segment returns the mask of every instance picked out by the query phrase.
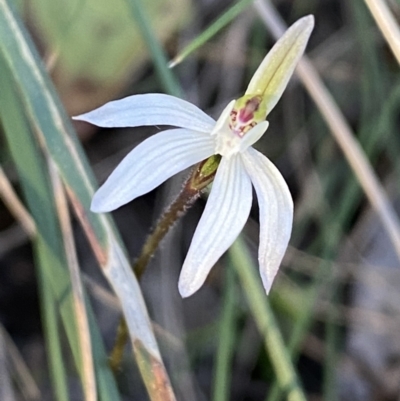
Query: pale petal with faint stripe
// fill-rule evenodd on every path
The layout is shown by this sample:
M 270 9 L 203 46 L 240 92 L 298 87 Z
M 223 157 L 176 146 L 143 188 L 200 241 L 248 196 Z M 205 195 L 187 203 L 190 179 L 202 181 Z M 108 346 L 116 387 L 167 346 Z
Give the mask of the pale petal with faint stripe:
M 252 191 L 250 179 L 245 170 L 240 157 L 235 156 L 229 159 L 223 158 L 218 169 L 205 209 L 194 234 L 187 256 L 183 265 L 179 280 L 179 292 L 184 297 L 190 296 L 199 289 L 204 282 L 210 270 L 220 257 L 231 245 L 240 233 L 248 218 L 252 201 Z
M 267 293 L 269 292 L 288 245 L 292 229 L 293 217 L 293 203 L 292 198 L 286 183 L 280 172 L 264 155 L 252 148 L 250 148 L 241 155 L 245 168 L 251 179 L 256 191 L 259 206 L 260 230 L 259 258 L 260 272 L 265 289 Z
M 171 129 L 152 136 L 137 146 L 126 156 L 96 193 L 92 201 L 91 210 L 95 212 L 106 212 L 111 211 L 152 190 L 175 174 L 211 156 L 214 152 L 214 141 L 209 135 L 202 133 L 181 129 Z
M 114 127 L 116 128 L 161 125 L 169 125 L 207 133 L 211 132 L 215 125 L 215 121 L 196 106 L 184 100 L 165 94 L 145 94 L 129 96 L 119 100 L 112 101 L 90 112 L 72 118 L 88 122 L 101 127 Z

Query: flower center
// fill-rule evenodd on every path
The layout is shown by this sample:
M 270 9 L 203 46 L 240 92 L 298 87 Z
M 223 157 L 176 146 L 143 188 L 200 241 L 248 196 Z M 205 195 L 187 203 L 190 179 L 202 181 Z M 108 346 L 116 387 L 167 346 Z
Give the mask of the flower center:
M 264 133 L 268 127 L 268 123 L 265 119 L 267 113 L 265 97 L 261 95 L 246 95 L 238 99 L 231 101 L 223 111 L 214 128 L 210 135 L 215 137 L 215 153 L 228 158 L 235 154 L 245 151 L 248 147 L 254 144 Z
M 232 132 L 241 138 L 252 128 L 260 122 L 264 120 L 266 116 L 266 111 L 265 102 L 263 102 L 263 96 L 259 95 L 246 95 L 238 99 L 237 99 L 229 116 L 228 125 Z

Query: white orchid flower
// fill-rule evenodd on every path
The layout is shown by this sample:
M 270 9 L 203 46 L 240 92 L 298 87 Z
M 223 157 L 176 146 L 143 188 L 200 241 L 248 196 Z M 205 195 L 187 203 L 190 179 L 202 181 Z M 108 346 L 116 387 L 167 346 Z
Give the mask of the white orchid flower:
M 179 128 L 166 130 L 145 140 L 126 156 L 96 193 L 90 209 L 95 212 L 109 212 L 152 190 L 175 174 L 214 155 L 220 155 L 221 159 L 205 209 L 196 229 L 179 278 L 179 292 L 185 298 L 198 290 L 204 282 L 211 268 L 236 239 L 248 219 L 252 202 L 252 184 L 255 189 L 259 205 L 260 227 L 259 262 L 262 281 L 268 294 L 289 242 L 293 218 L 293 202 L 285 180 L 270 160 L 251 146 L 267 131 L 268 123 L 265 118 L 278 102 L 304 50 L 314 25 L 314 18 L 308 15 L 292 25 L 267 55 L 253 77 L 244 96 L 229 103 L 216 122 L 195 106 L 183 100 L 164 94 L 154 94 L 136 95 L 108 103 L 95 110 L 74 118 L 103 127 L 131 127 L 161 125 L 171 125 Z

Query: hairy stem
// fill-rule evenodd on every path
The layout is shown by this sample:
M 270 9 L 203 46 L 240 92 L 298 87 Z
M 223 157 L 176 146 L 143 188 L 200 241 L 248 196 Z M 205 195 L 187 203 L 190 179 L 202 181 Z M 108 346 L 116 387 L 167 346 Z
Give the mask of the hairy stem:
M 218 155 L 214 155 L 196 166 L 185 183 L 181 191 L 172 203 L 167 208 L 148 237 L 137 260 L 134 264 L 133 269 L 138 280 L 141 278 L 150 260 L 156 251 L 159 245 L 172 226 L 177 222 L 194 203 L 200 195 L 202 190 L 206 188 L 214 179 L 221 157 Z M 126 322 L 122 316 L 118 326 L 115 343 L 110 355 L 110 366 L 115 375 L 118 371 L 122 361 L 124 348 L 128 340 L 128 332 Z

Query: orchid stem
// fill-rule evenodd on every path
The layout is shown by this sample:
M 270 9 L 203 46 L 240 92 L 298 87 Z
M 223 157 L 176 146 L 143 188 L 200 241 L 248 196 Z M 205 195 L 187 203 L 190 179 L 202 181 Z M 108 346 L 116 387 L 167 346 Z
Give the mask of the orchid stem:
M 134 264 L 133 269 L 137 278 L 140 279 L 144 272 L 150 260 L 153 256 L 159 245 L 169 230 L 175 223 L 186 211 L 190 207 L 191 207 L 200 195 L 200 191 L 196 189 L 190 188 L 190 178 L 185 184 L 184 187 L 178 196 L 164 213 L 152 232 L 148 237 L 142 249 L 141 254 Z
M 156 251 L 160 243 L 171 228 L 176 222 L 194 203 L 199 198 L 201 191 L 209 185 L 213 180 L 218 166 L 221 159 L 220 155 L 214 155 L 196 166 L 185 183 L 181 191 L 175 199 L 169 206 L 163 214 L 144 244 L 140 255 L 133 266 L 133 270 L 138 280 L 140 280 L 150 260 Z M 124 349 L 129 337 L 128 328 L 125 320 L 122 316 L 118 325 L 115 342 L 109 358 L 109 363 L 112 370 L 115 374 L 119 371 L 123 356 Z

